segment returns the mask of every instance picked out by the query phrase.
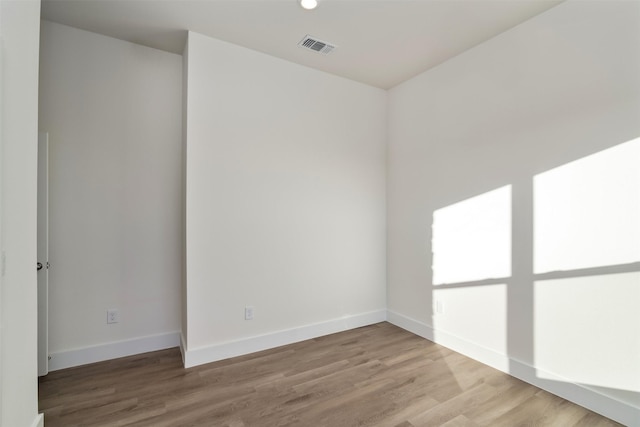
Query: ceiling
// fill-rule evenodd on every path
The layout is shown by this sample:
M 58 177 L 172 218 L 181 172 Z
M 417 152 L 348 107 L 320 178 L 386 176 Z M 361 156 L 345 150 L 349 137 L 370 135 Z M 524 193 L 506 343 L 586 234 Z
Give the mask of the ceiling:
M 384 89 L 390 88 L 475 46 L 562 2 L 562 0 L 320 0 L 317 9 L 310 11 L 302 9 L 296 0 L 42 0 L 42 18 L 51 21 L 167 51 L 181 54 L 186 40 L 186 31 L 190 30 L 293 62 Z M 297 47 L 306 34 L 338 46 L 328 56 Z

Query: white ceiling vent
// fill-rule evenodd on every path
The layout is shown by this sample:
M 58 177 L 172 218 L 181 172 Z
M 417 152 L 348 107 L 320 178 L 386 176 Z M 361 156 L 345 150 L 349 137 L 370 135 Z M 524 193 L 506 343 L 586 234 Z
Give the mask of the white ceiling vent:
M 311 50 L 317 53 L 328 54 L 332 52 L 336 47 L 336 46 L 324 41 L 318 40 L 317 38 L 307 35 L 298 43 L 298 46 Z

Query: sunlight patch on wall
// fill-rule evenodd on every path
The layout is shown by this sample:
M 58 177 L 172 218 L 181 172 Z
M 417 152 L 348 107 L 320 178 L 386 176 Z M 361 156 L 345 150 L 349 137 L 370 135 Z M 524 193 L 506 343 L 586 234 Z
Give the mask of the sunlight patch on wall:
M 442 331 L 470 341 L 503 354 L 507 353 L 507 288 L 506 284 L 496 284 L 494 285 L 472 286 L 444 289 L 434 289 L 433 294 L 433 321 L 436 337 Z
M 539 281 L 534 284 L 534 341 L 535 365 L 538 369 L 537 375 L 541 378 L 552 379 L 562 379 L 583 384 L 640 392 L 640 311 L 637 306 L 640 299 L 640 272 Z
M 538 175 L 534 177 L 534 273 L 539 274 L 553 271 L 570 270 L 640 262 L 640 138 L 638 138 Z
M 440 209 L 433 213 L 433 284 L 436 285 L 476 281 L 495 278 L 503 278 L 511 276 L 511 186 L 509 185 Z

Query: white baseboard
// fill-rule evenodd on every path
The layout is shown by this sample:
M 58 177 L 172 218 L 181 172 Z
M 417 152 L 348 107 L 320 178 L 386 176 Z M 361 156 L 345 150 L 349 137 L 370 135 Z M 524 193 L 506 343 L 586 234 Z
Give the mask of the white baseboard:
M 608 396 L 588 387 L 540 370 L 526 363 L 510 358 L 505 355 L 462 338 L 442 331 L 435 331 L 430 325 L 389 310 L 380 310 L 304 326 L 210 346 L 188 350 L 184 338 L 180 332 L 169 333 L 110 343 L 52 354 L 49 363 L 49 372 L 80 365 L 174 347 L 180 347 L 185 368 L 277 347 L 377 323 L 387 320 L 394 325 L 465 355 L 616 421 L 628 426 L 640 426 L 640 408 Z M 33 427 L 44 427 L 43 417 L 40 413 L 33 423 Z M 545 378 L 540 378 L 540 372 Z
M 44 427 L 44 415 L 45 414 L 41 413 L 37 415 L 32 424 L 32 427 Z
M 149 336 L 109 343 L 77 349 L 55 353 L 52 353 L 49 362 L 49 372 L 53 371 L 81 365 L 143 353 L 176 347 L 180 345 L 180 332 L 169 333 Z
M 388 322 L 424 338 L 449 348 L 501 371 L 507 372 L 509 368 L 509 359 L 506 355 L 486 347 L 449 333 L 441 331 L 435 331 L 431 326 L 416 320 L 392 311 L 388 309 L 387 314 Z
M 533 385 L 593 411 L 627 426 L 635 426 L 640 427 L 640 408 L 601 393 L 584 385 L 574 383 L 569 380 L 548 372 L 544 372 L 526 363 L 510 358 L 505 355 L 443 331 L 436 331 L 432 326 L 392 311 L 387 310 L 387 321 L 401 328 L 451 349 Z M 540 378 L 539 374 L 543 374 L 544 378 Z
M 184 363 L 186 368 L 269 349 L 327 335 L 381 322 L 386 320 L 386 309 L 334 319 L 328 321 L 294 328 L 219 344 L 184 351 Z
M 593 411 L 629 427 L 640 427 L 640 408 L 629 403 L 621 401 L 584 385 L 575 383 L 570 380 L 544 370 L 538 369 L 526 363 L 511 358 L 511 365 L 508 373 L 513 376 L 563 398 Z

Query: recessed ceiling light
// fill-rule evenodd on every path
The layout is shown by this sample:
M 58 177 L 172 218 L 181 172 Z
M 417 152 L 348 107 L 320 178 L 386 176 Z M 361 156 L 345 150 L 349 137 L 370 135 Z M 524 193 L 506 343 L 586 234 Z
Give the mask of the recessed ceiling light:
M 316 8 L 318 4 L 318 1 L 316 0 L 299 0 L 301 7 L 307 10 L 311 10 Z

